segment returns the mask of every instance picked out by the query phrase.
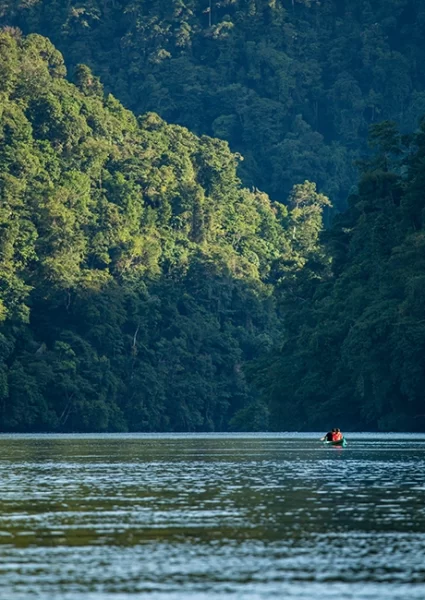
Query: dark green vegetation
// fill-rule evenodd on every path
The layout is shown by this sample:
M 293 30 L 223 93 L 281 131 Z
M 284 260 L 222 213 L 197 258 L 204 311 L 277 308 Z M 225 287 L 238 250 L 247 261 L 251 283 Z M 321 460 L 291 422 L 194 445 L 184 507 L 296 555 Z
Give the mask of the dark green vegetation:
M 68 82 L 62 56 L 46 38 L 8 27 L 0 38 L 0 319 L 0 430 L 127 430 L 324 429 L 334 425 L 354 429 L 425 429 L 424 407 L 425 211 L 425 133 L 405 134 L 416 129 L 418 115 L 425 112 L 425 4 L 416 0 L 322 0 L 204 0 L 168 0 L 74 3 L 19 0 L 0 3 L 2 24 L 48 35 L 64 52 L 75 85 Z M 322 236 L 322 211 L 330 202 L 307 179 L 316 181 L 338 207 L 349 207 Z M 365 161 L 359 188 L 353 160 L 366 153 L 367 132 L 372 124 L 376 156 Z M 104 93 L 102 84 L 138 115 L 129 112 L 112 96 Z
M 0 34 L 0 200 L 0 304 L 2 331 L 0 338 L 0 374 L 1 430 L 206 430 L 227 428 L 233 416 L 235 427 L 267 428 L 267 412 L 246 382 L 243 364 L 271 348 L 282 331 L 275 303 L 273 285 L 282 269 L 293 274 L 316 249 L 321 222 L 321 208 L 329 202 L 308 182 L 294 189 L 291 210 L 269 201 L 267 195 L 242 189 L 236 175 L 237 156 L 231 154 L 226 142 L 205 137 L 198 138 L 180 126 L 169 126 L 152 112 L 138 119 L 110 95 L 104 98 L 100 82 L 82 65 L 76 72 L 77 87 L 66 80 L 63 58 L 47 39 L 35 34 L 23 39 L 16 31 Z
M 349 209 L 337 218 L 334 226 L 327 234 L 326 248 L 332 257 L 332 269 L 312 284 L 304 272 L 294 286 L 281 286 L 281 293 L 286 315 L 286 333 L 283 347 L 258 369 L 256 376 L 272 409 L 272 422 L 289 428 L 320 427 L 331 420 L 351 429 L 368 429 L 425 431 L 425 425 L 425 158 L 425 121 L 415 136 L 401 137 L 391 123 L 384 123 L 374 129 L 372 140 L 378 151 L 376 158 L 369 163 L 361 179 L 358 192 L 349 198 Z
M 168 121 L 186 126 L 193 132 L 227 139 L 232 150 L 240 152 L 245 160 L 239 167 L 244 184 L 264 190 L 275 200 L 285 201 L 293 185 L 310 178 L 331 198 L 335 207 L 345 207 L 346 199 L 357 177 L 352 161 L 365 151 L 368 125 L 388 119 L 396 120 L 404 131 L 414 130 L 418 119 L 425 111 L 425 45 L 425 3 L 421 0 L 211 0 L 93 0 L 87 1 L 1 0 L 2 23 L 19 26 L 25 33 L 35 32 L 48 36 L 64 55 L 68 65 L 88 64 L 105 85 L 124 105 L 139 114 L 153 110 Z

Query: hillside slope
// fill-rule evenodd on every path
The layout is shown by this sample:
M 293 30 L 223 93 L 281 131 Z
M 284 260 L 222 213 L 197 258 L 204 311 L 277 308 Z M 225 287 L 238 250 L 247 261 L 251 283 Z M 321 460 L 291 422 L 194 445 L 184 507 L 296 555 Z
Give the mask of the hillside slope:
M 289 287 L 282 282 L 279 293 L 285 313 L 285 341 L 278 352 L 274 351 L 257 369 L 256 378 L 272 411 L 271 423 L 278 429 L 322 429 L 335 422 L 350 430 L 425 431 L 425 320 L 425 120 L 416 135 L 400 136 L 392 123 L 384 123 L 374 128 L 372 140 L 377 149 L 377 155 L 366 165 L 357 193 L 350 197 L 348 210 L 338 218 L 326 237 L 325 248 L 331 259 L 332 268 L 323 275 L 313 280 L 305 274 Z
M 244 374 L 244 364 L 271 346 L 280 334 L 281 326 L 273 294 L 276 272 L 285 256 L 294 266 L 303 256 L 286 232 L 291 226 L 291 211 L 270 202 L 265 194 L 243 189 L 236 175 L 238 157 L 230 153 L 226 142 L 206 137 L 199 138 L 180 126 L 169 126 L 153 112 L 138 119 L 110 95 L 104 96 L 101 84 L 86 66 L 78 66 L 75 86 L 67 81 L 63 58 L 47 39 L 35 34 L 24 38 L 14 30 L 0 33 L 0 204 L 0 321 L 0 427 L 2 431 L 77 430 L 226 430 L 233 415 L 250 407 L 250 428 L 267 428 L 267 410 L 256 403 Z M 304 204 L 325 200 L 307 183 Z M 292 218 L 300 219 L 299 205 Z M 314 229 L 310 239 L 318 239 Z
M 353 162 L 367 151 L 368 126 L 386 119 L 395 120 L 405 132 L 414 130 L 418 119 L 425 111 L 425 75 L 421 66 L 425 59 L 425 4 L 416 0 L 320 0 L 154 0 L 78 1 L 14 0 L 0 3 L 3 25 L 17 25 L 26 33 L 40 33 L 50 38 L 64 54 L 70 68 L 82 62 L 89 65 L 112 93 L 137 114 L 153 110 L 168 121 L 186 126 L 193 132 L 224 138 L 245 158 L 239 171 L 246 185 L 263 189 L 275 200 L 285 201 L 293 185 L 310 178 L 329 196 L 336 207 L 344 208 L 348 194 L 358 178 Z

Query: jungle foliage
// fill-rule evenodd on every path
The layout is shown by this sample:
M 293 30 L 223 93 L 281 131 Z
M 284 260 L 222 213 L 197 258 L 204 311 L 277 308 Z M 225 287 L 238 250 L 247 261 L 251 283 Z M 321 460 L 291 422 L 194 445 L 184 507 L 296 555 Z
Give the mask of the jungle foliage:
M 194 132 L 226 139 L 231 148 L 244 156 L 239 172 L 245 184 L 264 190 L 275 200 L 285 201 L 293 185 L 310 178 L 331 198 L 335 208 L 345 208 L 346 198 L 358 178 L 353 163 L 365 150 L 369 125 L 388 119 L 396 121 L 403 131 L 414 131 L 418 119 L 425 111 L 425 45 L 425 3 L 420 0 L 174 0 L 58 0 L 0 0 L 1 23 L 20 27 L 26 33 L 36 32 L 48 36 L 62 52 L 69 67 L 85 62 L 123 104 L 138 114 L 153 110 L 169 122 L 184 125 Z
M 385 122 L 372 129 L 371 140 L 377 155 L 365 164 L 358 191 L 350 196 L 348 210 L 337 218 L 334 225 L 325 235 L 324 244 L 331 259 L 332 268 L 313 281 L 304 274 L 289 286 L 282 281 L 280 295 L 285 311 L 285 338 L 279 352 L 269 356 L 256 369 L 254 375 L 271 409 L 271 422 L 277 429 L 324 428 L 332 421 L 352 430 L 425 431 L 424 393 L 425 381 L 425 120 L 416 134 L 401 137 L 393 123 Z
M 275 344 L 283 328 L 274 297 L 274 284 L 281 270 L 296 272 L 317 248 L 322 215 L 311 208 L 329 203 L 308 181 L 294 189 L 293 209 L 271 202 L 265 194 L 242 188 L 235 172 L 240 157 L 231 153 L 226 142 L 204 136 L 199 138 L 180 126 L 168 125 L 154 112 L 137 118 L 110 95 L 104 95 L 101 84 L 85 65 L 77 66 L 74 85 L 67 81 L 63 57 L 48 40 L 36 34 L 23 38 L 16 29 L 0 32 L 0 320 L 0 426 L 3 431 L 223 430 L 229 427 L 267 429 L 268 414 L 265 405 L 258 403 L 243 368 Z
M 336 424 L 348 429 L 424 430 L 425 349 L 424 304 L 425 126 L 417 130 L 417 118 L 425 112 L 425 4 L 418 0 L 116 0 L 68 1 L 0 0 L 0 95 L 0 429 L 4 431 L 106 431 L 320 429 Z M 329 196 L 341 212 L 330 225 Z M 65 55 L 71 84 L 60 52 L 41 33 L 48 36 Z M 329 227 L 322 232 L 323 210 Z M 371 152 L 365 142 L 371 129 Z

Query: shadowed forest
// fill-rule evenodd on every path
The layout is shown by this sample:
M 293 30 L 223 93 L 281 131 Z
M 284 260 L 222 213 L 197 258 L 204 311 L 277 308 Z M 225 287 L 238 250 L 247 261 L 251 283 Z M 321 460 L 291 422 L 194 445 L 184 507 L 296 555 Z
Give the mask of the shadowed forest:
M 414 0 L 374 0 L 351 3 L 334 0 L 177 0 L 73 2 L 0 1 L 0 300 L 0 431 L 194 431 L 323 429 L 336 422 L 346 429 L 425 431 L 425 231 L 425 126 L 420 125 L 425 109 L 425 4 Z

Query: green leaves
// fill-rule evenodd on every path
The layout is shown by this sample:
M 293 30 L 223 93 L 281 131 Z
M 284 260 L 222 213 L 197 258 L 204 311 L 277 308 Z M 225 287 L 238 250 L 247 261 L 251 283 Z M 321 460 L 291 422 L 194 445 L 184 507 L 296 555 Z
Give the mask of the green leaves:
M 368 153 L 367 129 L 383 120 L 397 122 L 404 130 L 413 130 L 425 107 L 424 96 L 425 79 L 416 65 L 424 63 L 425 55 L 416 27 L 425 17 L 421 2 L 379 0 L 357 4 L 314 0 L 223 1 L 179 0 L 140 2 L 125 0 L 109 4 L 95 0 L 81 5 L 18 0 L 3 5 L 2 18 L 5 25 L 15 24 L 25 30 L 47 35 L 63 52 L 67 62 L 75 73 L 74 80 L 88 101 L 103 97 L 101 82 L 138 115 L 152 110 L 170 122 L 180 124 L 199 134 L 213 135 L 227 140 L 233 150 L 241 153 L 245 160 L 238 168 L 245 185 L 262 188 L 275 199 L 284 202 L 293 186 L 308 178 L 316 182 L 338 210 L 345 209 L 346 197 L 358 178 L 353 163 Z M 64 62 L 48 41 L 35 34 L 27 39 L 29 57 L 20 65 L 29 75 L 19 86 L 32 85 L 34 90 L 47 90 L 52 81 L 45 77 L 63 78 Z M 15 60 L 16 45 L 14 40 L 4 44 L 0 70 L 5 69 L 2 84 L 9 90 L 15 86 L 12 64 Z M 97 129 L 103 127 L 97 116 L 91 115 Z M 40 56 L 46 56 L 44 67 L 39 60 Z M 19 32 L 12 29 L 14 38 L 19 39 Z
M 294 245 L 301 243 L 307 260 L 292 279 L 282 277 L 280 287 L 286 313 L 286 329 L 283 346 L 269 365 L 260 364 L 254 374 L 272 408 L 272 421 L 282 428 L 301 424 L 305 428 L 324 428 L 336 419 L 350 429 L 383 430 L 424 430 L 423 389 L 425 378 L 423 355 L 425 340 L 424 318 L 425 298 L 423 221 L 418 217 L 424 206 L 422 179 L 424 170 L 424 138 L 421 130 L 401 152 L 400 135 L 391 124 L 384 123 L 373 131 L 379 154 L 362 176 L 357 194 L 350 197 L 350 209 L 338 218 L 331 230 L 326 233 L 327 245 L 321 249 L 316 235 L 320 228 L 319 205 L 324 202 L 316 197 L 314 187 L 308 183 L 294 189 L 292 197 L 293 210 L 289 215 L 290 225 L 296 228 L 308 216 L 308 220 L 299 243 L 297 228 L 294 233 Z M 316 243 L 316 252 L 332 257 L 331 269 L 320 268 L 308 258 L 308 252 Z M 387 170 L 393 164 L 395 172 Z
M 254 392 L 247 383 L 243 366 L 262 350 L 264 335 L 270 345 L 278 335 L 280 326 L 269 281 L 273 263 L 287 248 L 286 209 L 272 204 L 267 195 L 242 189 L 236 171 L 240 157 L 231 153 L 226 142 L 193 135 L 182 127 L 168 125 L 153 112 L 137 119 L 110 96 L 104 99 L 100 83 L 83 65 L 76 71 L 77 88 L 63 79 L 63 61 L 51 44 L 39 36 L 3 39 L 5 46 L 11 46 L 10 80 L 0 114 L 1 205 L 0 210 L 0 313 L 7 351 L 0 362 L 0 428 L 7 430 L 178 430 L 225 429 L 234 413 L 252 405 Z M 257 402 L 254 413 L 263 424 L 267 410 Z

